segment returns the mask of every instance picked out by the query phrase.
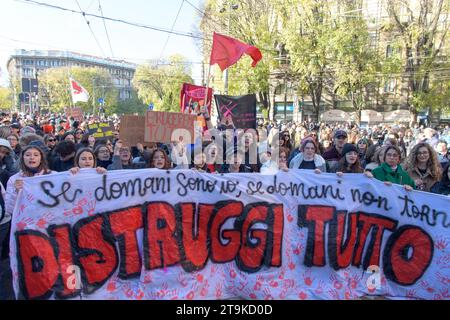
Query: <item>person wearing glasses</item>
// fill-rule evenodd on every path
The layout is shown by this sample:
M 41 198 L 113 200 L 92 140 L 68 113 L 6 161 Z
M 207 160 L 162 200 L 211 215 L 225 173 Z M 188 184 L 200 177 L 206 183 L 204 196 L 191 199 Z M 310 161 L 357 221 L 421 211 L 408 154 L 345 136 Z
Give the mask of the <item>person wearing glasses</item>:
M 106 145 L 107 144 L 98 144 L 96 148 L 95 149 L 94 154 L 97 160 L 97 166 L 107 169 L 110 164 L 112 163 L 110 150 L 109 149 Z
M 146 167 L 146 163 L 138 162 L 140 163 L 133 163 L 133 160 L 130 148 L 124 144 L 121 140 L 118 140 L 115 145 L 112 160 L 112 164 L 107 167 L 107 170 L 111 170 L 134 169 L 141 169 Z
M 77 145 L 81 144 L 83 137 L 84 132 L 80 129 L 76 129 L 74 132 L 75 144 Z
M 44 142 L 47 147 L 50 151 L 50 153 L 54 151 L 57 141 L 57 140 L 54 135 L 50 134 L 48 134 L 44 136 Z
M 442 168 L 438 160 L 437 154 L 428 143 L 421 142 L 414 146 L 409 155 L 407 160 L 406 169 L 409 175 L 414 181 L 418 190 L 429 192 L 435 183 L 436 184 L 441 179 L 442 173 Z
M 397 146 L 391 145 L 385 147 L 383 158 L 383 163 L 372 171 L 373 176 L 378 180 L 382 181 L 389 186 L 393 184 L 393 183 L 403 185 L 406 190 L 409 191 L 413 190 L 415 187 L 415 182 L 402 167 L 400 164 L 401 162 L 401 151 Z
M 289 153 L 292 151 L 293 145 L 291 141 L 291 136 L 289 132 L 289 131 L 286 130 L 282 132 L 281 135 L 280 139 L 284 140 L 283 141 L 283 145 L 282 146 L 287 149 L 288 149 Z
M 13 155 L 16 161 L 18 160 L 20 155 L 21 149 L 21 147 L 19 143 L 19 137 L 17 134 L 11 133 L 7 138 L 8 142 L 9 142 L 11 147 L 14 152 L 12 155 Z

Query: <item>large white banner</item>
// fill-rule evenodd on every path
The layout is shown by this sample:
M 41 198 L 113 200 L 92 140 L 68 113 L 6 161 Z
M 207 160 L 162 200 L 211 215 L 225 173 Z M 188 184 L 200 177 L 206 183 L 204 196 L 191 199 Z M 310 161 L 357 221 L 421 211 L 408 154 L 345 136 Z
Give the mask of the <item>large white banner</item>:
M 11 257 L 15 291 L 18 298 L 35 299 L 221 299 L 237 297 L 248 299 L 354 299 L 366 295 L 380 295 L 397 298 L 449 299 L 450 251 L 449 217 L 450 198 L 416 191 L 407 192 L 400 186 L 388 186 L 359 174 L 347 174 L 342 179 L 333 174 L 315 174 L 311 171 L 294 170 L 274 176 L 255 174 L 203 174 L 193 171 L 129 170 L 109 172 L 103 176 L 90 169 L 84 169 L 78 174 L 62 173 L 26 179 L 14 212 L 11 236 Z

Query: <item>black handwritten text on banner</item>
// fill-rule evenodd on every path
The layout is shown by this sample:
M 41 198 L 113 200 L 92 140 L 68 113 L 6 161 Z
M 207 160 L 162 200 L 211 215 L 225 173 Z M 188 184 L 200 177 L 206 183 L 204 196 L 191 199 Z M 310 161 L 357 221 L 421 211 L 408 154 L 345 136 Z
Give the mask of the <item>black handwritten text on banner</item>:
M 253 174 L 210 175 L 191 171 L 162 171 L 154 169 L 110 172 L 101 176 L 88 168 L 74 176 L 64 173 L 26 179 L 14 213 L 11 237 L 11 252 L 15 291 L 18 297 L 30 299 L 48 298 L 119 299 L 217 299 L 239 297 L 251 299 L 352 299 L 371 294 L 408 298 L 448 299 L 450 242 L 448 214 L 449 198 L 418 192 L 407 192 L 398 186 L 389 187 L 360 175 L 347 175 L 341 178 L 331 174 L 317 175 L 308 171 L 296 170 L 272 176 Z M 79 279 L 74 277 L 74 270 L 79 272 Z

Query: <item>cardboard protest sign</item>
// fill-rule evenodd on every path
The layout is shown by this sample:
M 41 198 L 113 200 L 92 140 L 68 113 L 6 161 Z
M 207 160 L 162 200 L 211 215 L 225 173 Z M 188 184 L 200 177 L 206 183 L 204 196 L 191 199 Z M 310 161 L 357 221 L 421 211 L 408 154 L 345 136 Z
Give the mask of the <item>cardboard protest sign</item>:
M 221 121 L 225 118 L 230 117 L 236 129 L 243 129 L 256 128 L 256 94 L 249 94 L 251 95 L 238 96 L 214 95 L 218 113 L 219 117 Z
M 78 107 L 68 108 L 70 107 L 66 108 L 65 109 L 65 113 L 67 116 L 68 117 L 73 117 L 75 121 L 82 122 L 84 119 L 83 112 L 82 108 Z
M 182 137 L 183 141 L 188 144 L 194 142 L 194 128 L 197 124 L 197 116 L 188 114 L 167 112 L 151 111 L 147 111 L 145 122 L 145 142 L 154 142 L 169 143 L 173 141 L 179 141 L 180 137 Z
M 28 299 L 230 299 L 357 299 L 365 295 L 387 296 L 396 298 L 449 299 L 450 270 L 448 266 L 450 253 L 449 213 L 450 198 L 417 191 L 407 192 L 400 185 L 389 186 L 360 174 L 347 174 L 340 178 L 333 174 L 316 174 L 309 170 L 292 170 L 275 175 L 241 174 L 214 175 L 185 170 L 170 171 L 153 169 L 112 171 L 100 176 L 94 169 L 83 169 L 76 176 L 66 172 L 24 179 L 24 185 L 13 214 L 10 255 L 16 296 Z
M 90 124 L 88 126 L 89 134 L 94 136 L 97 140 L 105 139 L 114 137 L 113 133 L 115 130 L 114 126 L 112 122 L 98 122 L 100 123 L 96 123 Z
M 131 146 L 135 146 L 139 143 L 145 145 L 149 145 L 150 143 L 144 141 L 145 131 L 145 116 L 125 115 L 120 118 L 120 130 L 119 134 L 120 140 L 122 140 L 126 145 Z

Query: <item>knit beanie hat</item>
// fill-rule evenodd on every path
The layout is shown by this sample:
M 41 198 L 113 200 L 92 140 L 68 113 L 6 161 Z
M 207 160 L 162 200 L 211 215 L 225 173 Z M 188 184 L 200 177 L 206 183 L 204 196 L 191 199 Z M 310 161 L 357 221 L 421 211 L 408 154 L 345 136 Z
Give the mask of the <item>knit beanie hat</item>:
M 353 151 L 357 153 L 358 153 L 356 146 L 352 144 L 348 143 L 343 146 L 343 148 L 342 155 L 345 156 L 345 154 L 349 153 L 349 152 Z

